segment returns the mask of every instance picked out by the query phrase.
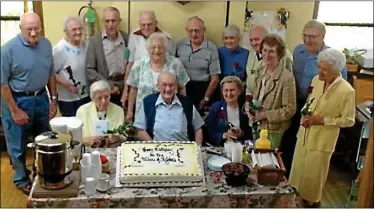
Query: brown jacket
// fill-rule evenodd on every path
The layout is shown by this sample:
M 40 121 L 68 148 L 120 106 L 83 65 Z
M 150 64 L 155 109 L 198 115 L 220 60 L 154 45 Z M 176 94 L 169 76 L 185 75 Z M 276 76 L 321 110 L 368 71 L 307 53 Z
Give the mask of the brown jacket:
M 290 125 L 290 120 L 296 112 L 296 91 L 295 80 L 293 74 L 289 70 L 285 68 L 283 62 L 279 62 L 279 64 L 273 73 L 270 79 L 267 83 L 265 89 L 263 100 L 261 106 L 263 111 L 265 111 L 267 116 L 267 120 L 261 120 L 261 128 L 267 129 L 270 133 L 275 132 L 284 132 Z M 254 98 L 258 100 L 260 92 L 261 83 L 264 76 L 265 66 L 262 66 L 260 70 L 259 69 L 260 75 L 255 79 L 257 91 L 254 94 Z
M 90 86 L 94 81 L 103 80 L 107 81 L 111 88 L 115 85 L 122 91 L 124 87 L 124 80 L 114 81 L 112 79 L 109 75 L 108 65 L 107 64 L 103 47 L 102 36 L 102 32 L 98 32 L 96 35 L 90 38 L 88 47 L 87 51 L 85 64 L 87 73 L 87 78 Z M 127 47 L 128 39 L 128 34 L 122 31 L 119 31 L 122 35 L 125 42 L 125 47 Z

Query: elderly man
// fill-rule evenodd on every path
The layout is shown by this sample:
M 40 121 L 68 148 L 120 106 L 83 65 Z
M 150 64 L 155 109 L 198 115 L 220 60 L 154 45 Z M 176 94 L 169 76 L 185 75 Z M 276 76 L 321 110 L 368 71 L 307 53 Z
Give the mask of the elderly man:
M 130 73 L 131 68 L 134 62 L 144 56 L 148 55 L 148 51 L 146 45 L 146 40 L 152 33 L 157 32 L 163 33 L 167 37 L 169 46 L 167 50 L 169 54 L 174 56 L 174 51 L 172 39 L 170 34 L 166 32 L 161 30 L 157 26 L 157 20 L 154 11 L 150 10 L 141 11 L 139 17 L 139 27 L 130 34 L 129 39 L 129 44 L 128 48 L 130 53 L 128 63 L 126 67 L 125 83 L 125 88 L 121 100 L 121 101 L 124 106 L 128 97 L 128 93 L 129 87 L 126 83 L 126 81 Z
M 291 127 L 285 132 L 284 138 L 281 146 L 283 151 L 283 160 L 287 171 L 286 176 L 288 176 L 293 158 L 294 148 L 296 143 L 298 130 L 300 123 L 301 116 L 300 111 L 304 105 L 308 96 L 307 88 L 311 85 L 312 80 L 318 73 L 318 66 L 317 57 L 320 52 L 329 47 L 323 43 L 326 30 L 325 24 L 315 20 L 309 20 L 304 27 L 302 36 L 304 43 L 299 45 L 294 49 L 293 56 L 294 61 L 293 64 L 293 73 L 296 79 L 297 91 L 297 113 L 292 119 Z M 347 71 L 345 67 L 341 72 L 342 77 L 346 79 L 347 77 Z
M 63 28 L 65 35 L 57 44 L 53 49 L 54 62 L 54 66 L 56 74 L 56 78 L 58 85 L 58 91 L 59 97 L 58 99 L 59 109 L 62 115 L 68 117 L 75 116 L 78 108 L 82 105 L 90 101 L 90 98 L 88 92 L 86 75 L 85 64 L 85 60 L 88 43 L 82 39 L 83 29 L 82 19 L 78 16 L 69 16 L 65 18 Z
M 7 143 L 8 151 L 11 157 L 15 173 L 13 180 L 17 187 L 22 190 L 25 194 L 29 194 L 31 187 L 31 183 L 29 178 L 30 172 L 26 167 L 25 162 L 25 151 L 27 140 L 31 132 L 34 137 L 43 132 L 49 131 L 49 120 L 56 115 L 56 99 L 57 101 L 55 75 L 53 65 L 52 47 L 50 41 L 44 37 L 40 37 L 41 25 L 40 19 L 38 15 L 34 13 L 24 13 L 20 19 L 20 25 L 21 33 L 12 39 L 3 46 L 1 50 L 1 84 L 2 98 L 1 102 L 2 112 L 2 122 Z M 47 84 L 51 101 L 50 103 L 46 89 Z
M 87 77 L 89 84 L 99 80 L 104 80 L 108 82 L 111 88 L 111 102 L 121 106 L 121 93 L 124 87 L 125 67 L 127 63 L 126 51 L 128 36 L 125 32 L 119 30 L 118 28 L 121 22 L 120 13 L 118 9 L 114 7 L 108 7 L 103 10 L 103 22 L 105 30 L 91 38 L 89 44 L 86 57 L 86 63 Z
M 219 82 L 219 76 L 221 72 L 219 63 L 217 46 L 210 41 L 206 40 L 204 35 L 206 28 L 202 19 L 194 15 L 193 17 L 189 18 L 186 26 L 186 30 L 189 38 L 186 38 L 180 41 L 177 46 L 176 55 L 183 63 L 191 80 L 187 83 L 186 89 L 187 97 L 191 99 L 198 110 L 202 113 L 203 109 L 211 99 L 214 100 L 217 98 L 211 98 Z
M 251 49 L 248 57 L 246 70 L 247 76 L 246 82 L 247 84 L 246 94 L 253 94 L 256 89 L 255 81 L 257 76 L 258 76 L 258 70 L 264 65 L 261 52 L 261 44 L 263 40 L 263 39 L 268 33 L 267 29 L 264 27 L 259 25 L 252 28 L 249 33 L 249 39 L 252 50 Z M 284 62 L 284 66 L 289 70 L 292 71 L 292 58 L 291 54 L 288 49 L 287 51 L 286 49 L 286 53 L 280 60 L 280 62 Z
M 311 84 L 312 78 L 318 74 L 318 70 L 317 57 L 320 52 L 328 47 L 324 42 L 324 38 L 326 31 L 325 24 L 320 22 L 316 20 L 309 20 L 304 27 L 302 36 L 304 43 L 299 45 L 294 49 L 293 56 L 294 61 L 293 64 L 293 72 L 296 78 L 298 98 L 302 103 L 302 106 L 306 100 L 307 96 L 307 90 L 309 85 Z M 345 67 L 341 73 L 344 78 L 347 79 L 347 71 Z
M 145 97 L 136 118 L 134 125 L 136 128 L 141 129 L 137 132 L 137 136 L 141 139 L 147 141 L 194 141 L 200 145 L 203 137 L 201 128 L 204 123 L 198 112 L 190 100 L 184 96 L 176 94 L 175 93 L 177 86 L 176 74 L 165 71 L 159 74 L 157 85 L 160 92 Z

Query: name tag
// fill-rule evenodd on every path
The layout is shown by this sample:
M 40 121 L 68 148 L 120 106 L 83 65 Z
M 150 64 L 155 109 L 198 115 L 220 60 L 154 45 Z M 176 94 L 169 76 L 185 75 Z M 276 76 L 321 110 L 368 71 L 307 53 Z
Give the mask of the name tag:
M 107 120 L 95 120 L 93 124 L 94 127 L 93 128 L 94 134 L 93 132 L 94 136 L 101 136 L 106 133 L 107 133 L 109 125 L 109 121 Z

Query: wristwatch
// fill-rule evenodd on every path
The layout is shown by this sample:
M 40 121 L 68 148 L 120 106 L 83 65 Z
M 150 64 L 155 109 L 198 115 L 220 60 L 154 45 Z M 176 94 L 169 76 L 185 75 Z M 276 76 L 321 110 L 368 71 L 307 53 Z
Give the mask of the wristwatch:
M 57 98 L 57 96 L 54 96 L 54 95 L 49 98 L 52 100 L 56 100 Z
M 204 100 L 207 102 L 209 102 L 209 97 L 204 97 Z

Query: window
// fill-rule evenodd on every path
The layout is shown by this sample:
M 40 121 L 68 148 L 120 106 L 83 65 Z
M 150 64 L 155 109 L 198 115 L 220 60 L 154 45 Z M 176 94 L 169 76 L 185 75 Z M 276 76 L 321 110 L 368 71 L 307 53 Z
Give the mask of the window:
M 329 46 L 341 50 L 345 48 L 352 49 L 373 49 L 373 1 L 319 1 L 318 4 L 317 20 L 324 22 L 327 26 L 326 30 L 325 43 Z
M 1 1 L 1 18 L 0 16 L 1 22 L 1 46 L 18 34 L 20 32 L 19 25 L 19 21 L 21 14 L 22 14 L 26 11 L 32 11 L 33 9 L 33 5 L 32 1 Z

